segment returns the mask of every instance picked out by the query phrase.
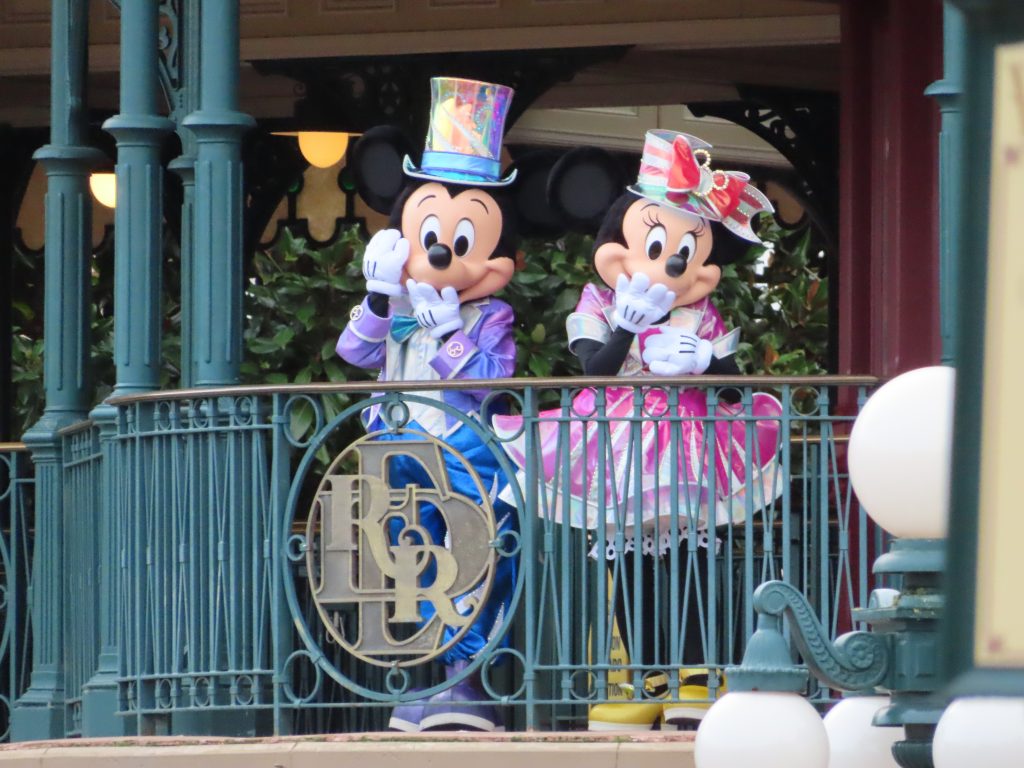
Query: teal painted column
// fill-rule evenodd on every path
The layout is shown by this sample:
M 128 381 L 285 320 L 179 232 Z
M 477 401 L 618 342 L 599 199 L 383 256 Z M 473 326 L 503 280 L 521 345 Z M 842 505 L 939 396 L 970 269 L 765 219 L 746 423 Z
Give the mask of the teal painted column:
M 193 16 L 184 20 L 190 27 L 189 37 L 194 40 L 194 24 L 198 13 L 199 59 L 189 58 L 187 63 L 200 69 L 184 73 L 186 88 L 198 81 L 198 109 L 185 117 L 180 126 L 195 137 L 194 194 L 190 210 L 192 226 L 188 261 L 183 261 L 183 335 L 187 330 L 189 343 L 183 346 L 182 372 L 188 372 L 191 386 L 205 387 L 238 383 L 240 374 L 243 324 L 242 302 L 243 288 L 242 247 L 243 185 L 241 157 L 242 135 L 256 123 L 238 109 L 239 29 L 239 0 L 223 0 L 217 3 L 200 2 L 188 7 Z M 242 709 L 234 711 L 175 713 L 170 729 L 176 734 L 255 735 L 259 726 L 255 711 Z M 229 517 L 228 529 L 233 531 L 245 509 L 218 509 L 214 499 L 203 498 L 194 510 L 194 536 L 202 537 L 217 527 L 217 515 Z M 215 442 L 207 448 L 217 456 L 210 463 L 230 462 L 228 442 Z M 216 682 L 211 693 L 213 700 L 230 701 L 230 691 L 225 681 Z M 234 479 L 239 487 L 245 487 L 250 466 L 238 463 Z M 217 546 L 228 546 L 227 539 L 222 539 Z M 178 164 L 188 163 L 186 153 Z
M 242 351 L 242 230 L 243 198 L 241 152 L 242 134 L 254 125 L 252 118 L 238 111 L 237 91 L 239 58 L 239 0 L 201 4 L 200 37 L 200 58 L 201 66 L 199 108 L 182 122 L 196 137 L 194 226 L 190 275 L 190 328 L 192 338 L 190 368 L 194 373 L 194 386 L 213 386 L 238 383 Z
M 926 94 L 935 98 L 940 107 L 942 119 L 940 142 L 940 173 L 939 184 L 940 206 L 940 318 L 942 345 L 942 364 L 953 365 L 956 359 L 957 289 L 959 282 L 956 251 L 959 234 L 963 192 L 962 177 L 962 164 L 960 146 L 963 139 L 962 100 L 963 96 L 966 46 L 963 12 L 947 0 L 944 10 L 944 78 L 927 89 Z
M 184 118 L 199 109 L 200 55 L 200 0 L 184 0 L 178 19 L 179 68 L 176 87 L 169 86 L 169 95 L 175 105 L 172 115 L 177 123 L 177 132 L 182 148 L 181 155 L 170 162 L 169 168 L 180 177 L 182 185 L 181 227 L 179 239 L 180 263 L 180 309 L 181 325 L 180 388 L 192 388 L 195 378 L 195 359 L 192 353 L 195 343 L 192 324 L 194 312 L 192 298 L 193 248 L 195 224 L 195 184 L 196 140 L 192 131 L 183 125 Z
M 60 429 L 85 417 L 92 392 L 89 374 L 89 267 L 91 251 L 91 199 L 88 187 L 89 172 L 101 159 L 101 153 L 85 145 L 86 121 L 85 81 L 87 73 L 88 2 L 77 0 L 53 0 L 52 11 L 51 141 L 34 155 L 46 171 L 45 228 L 44 380 L 46 403 L 42 418 L 24 436 L 36 465 L 35 531 L 30 608 L 33 633 L 30 689 L 15 703 L 12 718 L 12 740 L 63 737 L 65 727 L 63 610 L 64 606 L 62 477 Z
M 105 122 L 103 127 L 117 139 L 117 206 L 115 210 L 115 360 L 117 375 L 114 396 L 131 394 L 156 389 L 160 382 L 162 309 L 161 300 L 163 171 L 160 158 L 161 144 L 174 127 L 173 122 L 158 113 L 158 4 L 146 2 L 121 4 L 121 80 L 120 113 Z
M 158 7 L 156 3 L 121 3 L 120 113 L 103 124 L 117 141 L 117 205 L 115 210 L 114 351 L 116 369 L 115 396 L 157 389 L 162 362 L 161 351 L 162 308 L 161 303 L 163 170 L 160 156 L 162 143 L 174 124 L 158 113 Z M 120 649 L 118 639 L 118 578 L 121 561 L 116 543 L 119 526 L 115 487 L 128 477 L 115 461 L 113 441 L 117 431 L 117 410 L 103 403 L 90 413 L 100 431 L 100 447 L 103 457 L 101 519 L 97 521 L 99 535 L 100 653 L 94 674 L 82 690 L 82 736 L 117 736 L 129 732 L 130 719 L 118 716 L 118 676 L 120 669 Z

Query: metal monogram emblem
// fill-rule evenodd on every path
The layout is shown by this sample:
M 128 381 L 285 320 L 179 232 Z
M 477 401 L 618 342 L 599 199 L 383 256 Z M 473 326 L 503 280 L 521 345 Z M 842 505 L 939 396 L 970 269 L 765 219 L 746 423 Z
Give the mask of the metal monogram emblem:
M 423 432 L 399 429 L 400 440 L 378 440 L 373 433 L 353 443 L 336 458 L 320 484 L 309 517 L 306 534 L 306 563 L 314 602 L 330 636 L 356 658 L 382 666 L 413 666 L 435 658 L 463 636 L 476 618 L 490 593 L 497 556 L 492 544 L 497 533 L 488 495 L 477 473 L 461 454 Z M 452 489 L 445 461 L 446 454 L 462 464 L 484 500 L 483 506 Z M 443 541 L 435 541 L 428 529 L 442 530 L 448 532 Z M 355 463 L 354 474 L 341 474 L 339 470 Z M 399 487 L 395 478 L 417 478 Z

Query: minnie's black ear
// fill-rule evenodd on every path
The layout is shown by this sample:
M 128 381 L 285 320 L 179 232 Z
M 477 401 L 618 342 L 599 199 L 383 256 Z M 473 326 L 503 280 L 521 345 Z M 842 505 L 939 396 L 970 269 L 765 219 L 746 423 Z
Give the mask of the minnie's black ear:
M 562 233 L 565 227 L 549 205 L 546 193 L 549 177 L 553 167 L 562 156 L 558 150 L 532 150 L 517 156 L 514 165 L 517 174 L 516 179 L 510 190 L 518 218 L 518 230 L 520 235 L 526 237 L 553 237 Z
M 407 180 L 402 170 L 403 157 L 411 153 L 410 143 L 400 130 L 392 126 L 378 126 L 367 131 L 355 144 L 349 161 L 358 194 L 371 208 L 380 213 L 388 214 L 404 188 Z
M 564 226 L 583 232 L 596 232 L 607 209 L 622 193 L 625 181 L 621 166 L 612 155 L 601 149 L 590 147 L 580 147 L 569 152 L 555 164 L 548 179 L 547 198 L 553 214 L 558 217 Z

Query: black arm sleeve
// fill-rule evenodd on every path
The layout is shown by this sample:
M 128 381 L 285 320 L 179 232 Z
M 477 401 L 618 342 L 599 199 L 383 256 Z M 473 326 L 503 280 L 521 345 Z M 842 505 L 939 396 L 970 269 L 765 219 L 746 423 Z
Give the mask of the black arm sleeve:
M 723 358 L 712 357 L 711 361 L 708 368 L 705 372 L 707 375 L 724 376 L 740 375 L 741 374 L 734 354 Z
M 372 312 L 379 317 L 387 318 L 389 306 L 389 297 L 385 294 L 372 292 L 368 294 L 368 305 Z
M 635 334 L 620 327 L 613 332 L 608 342 L 603 344 L 597 341 L 589 339 L 580 339 L 572 347 L 572 351 L 580 360 L 585 375 L 596 376 L 612 376 L 617 375 L 627 355 Z
M 722 358 L 712 357 L 709 367 L 705 372 L 707 375 L 722 376 L 727 376 L 740 375 L 740 371 L 736 360 L 735 354 Z M 719 396 L 721 400 L 730 405 L 734 405 L 740 402 L 742 398 L 741 392 L 733 388 L 722 390 Z

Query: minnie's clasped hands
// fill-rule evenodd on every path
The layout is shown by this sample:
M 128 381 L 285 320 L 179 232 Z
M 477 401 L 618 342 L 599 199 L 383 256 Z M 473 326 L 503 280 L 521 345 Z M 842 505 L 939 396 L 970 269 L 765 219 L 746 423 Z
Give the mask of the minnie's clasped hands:
M 698 375 L 704 373 L 710 365 L 712 354 L 712 343 L 690 333 L 678 329 L 664 328 L 659 332 L 647 338 L 644 344 L 643 359 L 653 374 L 666 376 L 689 375 Z

